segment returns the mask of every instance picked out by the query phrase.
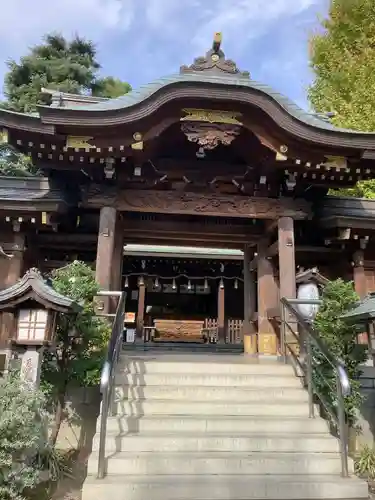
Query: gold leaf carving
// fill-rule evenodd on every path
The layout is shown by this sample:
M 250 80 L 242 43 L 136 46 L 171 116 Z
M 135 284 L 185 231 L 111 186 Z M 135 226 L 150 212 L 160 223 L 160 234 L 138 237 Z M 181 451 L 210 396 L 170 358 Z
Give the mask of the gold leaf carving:
M 86 136 L 67 136 L 66 145 L 67 148 L 77 149 L 84 149 L 88 150 L 92 149 L 96 149 L 96 146 L 89 143 L 93 138 L 94 137 Z
M 143 150 L 144 145 L 143 141 L 139 141 L 141 142 L 138 142 L 131 144 L 131 148 L 134 150 Z
M 182 116 L 181 121 L 199 121 L 211 123 L 218 123 L 238 125 L 242 125 L 242 123 L 239 119 L 241 116 L 241 114 L 236 112 L 204 109 L 190 108 L 186 108 L 182 110 L 187 115 L 183 117 Z
M 325 166 L 334 168 L 345 169 L 347 168 L 347 160 L 345 157 L 333 156 L 326 156 L 326 161 L 322 164 Z
M 281 153 L 277 152 L 276 155 L 276 161 L 285 161 L 289 158 Z

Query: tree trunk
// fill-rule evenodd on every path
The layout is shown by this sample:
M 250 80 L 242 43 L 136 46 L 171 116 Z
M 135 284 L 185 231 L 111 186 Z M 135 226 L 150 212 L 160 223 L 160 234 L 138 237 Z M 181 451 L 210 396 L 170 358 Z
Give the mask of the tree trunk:
M 62 423 L 65 404 L 65 395 L 66 391 L 64 389 L 64 392 L 59 393 L 57 400 L 57 405 L 56 407 L 54 423 L 50 438 L 50 444 L 54 447 L 56 444 L 61 425 Z

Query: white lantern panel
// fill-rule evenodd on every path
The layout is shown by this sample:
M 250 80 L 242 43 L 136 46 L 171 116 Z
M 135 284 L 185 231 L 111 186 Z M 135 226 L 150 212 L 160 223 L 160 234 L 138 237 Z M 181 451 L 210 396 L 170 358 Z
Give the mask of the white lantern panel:
M 46 339 L 46 332 L 48 316 L 48 311 L 44 309 L 23 309 L 19 311 L 18 322 L 18 333 L 17 337 L 19 342 L 39 342 L 42 344 Z
M 319 295 L 319 290 L 318 286 L 314 283 L 310 283 L 306 284 L 303 284 L 298 287 L 297 298 L 302 301 L 304 300 L 309 301 L 315 300 L 319 300 L 320 296 Z M 317 314 L 319 306 L 312 304 L 298 304 L 297 308 L 301 315 L 306 319 L 313 320 Z

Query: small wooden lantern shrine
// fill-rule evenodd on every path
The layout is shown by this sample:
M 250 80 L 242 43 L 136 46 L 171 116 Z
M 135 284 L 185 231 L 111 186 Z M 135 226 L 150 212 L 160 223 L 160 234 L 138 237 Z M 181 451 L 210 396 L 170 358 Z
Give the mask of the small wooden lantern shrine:
M 16 351 L 26 351 L 22 358 L 23 370 L 34 375 L 27 377 L 32 382 L 37 383 L 40 361 L 39 349 L 44 346 L 53 343 L 55 333 L 57 314 L 62 313 L 72 314 L 80 310 L 80 306 L 72 300 L 56 292 L 46 281 L 37 269 L 29 269 L 21 280 L 12 286 L 0 291 L 0 329 L 2 343 L 15 346 Z
M 319 273 L 318 268 L 314 268 L 307 270 L 301 270 L 296 276 L 297 298 L 301 300 L 319 300 L 321 295 L 321 288 L 327 284 L 329 280 Z M 302 315 L 308 320 L 312 321 L 315 317 L 319 306 L 311 304 L 299 304 L 297 308 Z

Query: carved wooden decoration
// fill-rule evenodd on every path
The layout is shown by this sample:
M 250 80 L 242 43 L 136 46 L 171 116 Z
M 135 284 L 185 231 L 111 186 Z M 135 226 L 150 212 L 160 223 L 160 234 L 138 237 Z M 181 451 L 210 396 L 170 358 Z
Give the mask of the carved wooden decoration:
M 234 75 L 245 78 L 251 77 L 248 71 L 240 71 L 234 61 L 225 58 L 225 54 L 221 49 L 221 34 L 217 33 L 214 38 L 213 44 L 211 50 L 208 51 L 205 56 L 196 58 L 190 66 L 183 65 L 180 69 L 180 73 L 188 73 L 205 72 L 230 76 Z
M 220 144 L 229 146 L 240 133 L 240 126 L 223 124 L 211 124 L 199 122 L 186 122 L 188 121 L 182 123 L 181 128 L 183 132 L 190 142 L 196 143 L 201 147 L 208 150 L 211 150 L 215 148 Z
M 237 112 L 216 110 L 206 109 L 190 108 L 186 108 L 181 111 L 186 115 L 181 118 L 181 121 L 188 121 L 192 122 L 196 121 L 201 122 L 215 123 L 219 123 L 237 125 L 242 125 L 241 118 L 241 114 Z
M 121 211 L 134 212 L 199 215 L 271 219 L 288 216 L 297 219 L 306 219 L 311 213 L 310 204 L 303 200 L 294 200 L 290 198 L 273 199 L 269 198 L 259 198 L 244 196 L 227 196 L 214 193 L 201 193 L 169 191 L 139 190 L 132 190 L 116 191 L 116 189 L 108 190 L 96 186 L 91 189 L 87 196 L 86 206 L 90 207 L 113 206 Z

